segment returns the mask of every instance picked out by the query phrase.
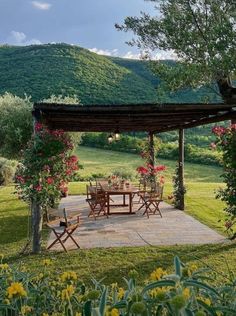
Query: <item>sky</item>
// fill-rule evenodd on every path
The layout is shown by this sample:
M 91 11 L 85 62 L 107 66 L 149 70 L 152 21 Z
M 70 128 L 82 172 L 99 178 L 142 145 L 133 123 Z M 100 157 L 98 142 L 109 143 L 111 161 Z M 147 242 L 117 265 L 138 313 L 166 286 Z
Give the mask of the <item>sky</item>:
M 138 58 L 139 52 L 136 48 L 128 46 L 125 42 L 133 38 L 131 33 L 118 32 L 114 26 L 115 23 L 122 24 L 126 16 L 138 16 L 141 11 L 147 12 L 155 14 L 154 4 L 143 0 L 47 0 L 43 1 L 19 0 L 0 0 L 0 44 L 25 45 L 51 43 L 64 43 L 76 45 L 89 49 L 100 54 L 118 56 L 132 58 Z M 158 52 L 162 59 L 163 52 Z

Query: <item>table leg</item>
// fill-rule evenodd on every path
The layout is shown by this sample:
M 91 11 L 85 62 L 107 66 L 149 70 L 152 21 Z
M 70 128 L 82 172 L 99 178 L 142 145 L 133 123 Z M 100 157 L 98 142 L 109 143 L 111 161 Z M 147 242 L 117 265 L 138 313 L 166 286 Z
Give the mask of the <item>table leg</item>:
M 110 215 L 110 196 L 108 192 L 107 197 L 107 214 Z
M 129 196 L 129 210 L 131 214 L 132 212 L 132 193 L 130 193 Z
M 123 194 L 123 205 L 124 207 L 126 203 L 125 194 Z

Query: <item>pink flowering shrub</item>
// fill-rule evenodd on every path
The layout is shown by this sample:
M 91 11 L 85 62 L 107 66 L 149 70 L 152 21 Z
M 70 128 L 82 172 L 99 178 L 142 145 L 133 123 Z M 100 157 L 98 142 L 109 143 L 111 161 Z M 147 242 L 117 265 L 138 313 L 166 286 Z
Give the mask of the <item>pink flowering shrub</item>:
M 233 124 L 227 128 L 226 127 L 218 126 L 214 127 L 212 130 L 216 137 L 216 141 L 215 144 L 211 144 L 211 147 L 216 148 L 222 151 L 223 155 L 223 167 L 224 171 L 222 177 L 226 185 L 224 189 L 219 190 L 216 197 L 220 199 L 226 203 L 225 209 L 227 216 L 225 224 L 226 230 L 230 233 L 236 235 L 234 232 L 233 227 L 236 222 L 236 124 Z
M 19 198 L 27 202 L 35 201 L 44 207 L 51 206 L 60 198 L 62 194 L 66 194 L 68 190 L 68 182 L 72 180 L 79 167 L 78 163 L 78 159 L 75 155 L 71 155 L 72 151 L 74 147 L 69 135 L 62 130 L 49 130 L 41 124 L 37 123 L 35 127 L 35 132 L 24 153 L 22 160 L 17 169 L 15 178 L 16 184 L 16 192 Z
M 145 161 L 145 166 L 139 166 L 136 170 L 141 177 L 147 179 L 145 180 L 151 184 L 156 182 L 157 181 L 160 185 L 164 185 L 165 181 L 165 179 L 163 175 L 162 176 L 162 172 L 166 170 L 166 167 L 163 165 L 152 165 L 150 162 L 150 152 L 149 148 L 146 148 L 146 150 L 141 152 L 141 156 L 146 162 Z

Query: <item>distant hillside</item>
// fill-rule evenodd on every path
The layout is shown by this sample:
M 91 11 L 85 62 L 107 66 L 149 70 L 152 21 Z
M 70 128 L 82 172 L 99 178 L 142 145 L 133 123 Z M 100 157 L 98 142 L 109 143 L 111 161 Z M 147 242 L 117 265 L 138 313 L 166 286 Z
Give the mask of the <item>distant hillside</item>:
M 101 56 L 79 47 L 65 44 L 50 44 L 46 45 L 37 45 L 22 47 L 0 46 L 0 95 L 7 91 L 19 96 L 26 94 L 32 97 L 32 101 L 39 101 L 48 97 L 53 94 L 56 95 L 70 96 L 77 95 L 80 99 L 82 104 L 109 104 L 146 103 L 158 102 L 157 87 L 159 83 L 159 79 L 152 74 L 148 67 L 148 63 L 144 61 L 123 59 L 111 57 Z M 211 101 L 218 101 L 218 98 L 204 89 L 196 91 L 182 91 L 177 94 L 166 99 L 165 102 L 202 102 L 205 97 L 211 97 Z

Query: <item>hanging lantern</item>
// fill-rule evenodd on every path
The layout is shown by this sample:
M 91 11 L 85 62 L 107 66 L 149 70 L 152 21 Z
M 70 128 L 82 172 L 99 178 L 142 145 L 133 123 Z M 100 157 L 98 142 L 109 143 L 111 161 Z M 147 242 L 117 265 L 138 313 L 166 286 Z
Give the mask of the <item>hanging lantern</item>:
M 113 136 L 110 134 L 107 139 L 109 144 L 112 143 L 113 139 Z
M 116 141 L 120 140 L 120 133 L 118 129 L 116 129 L 114 133 L 114 137 Z

